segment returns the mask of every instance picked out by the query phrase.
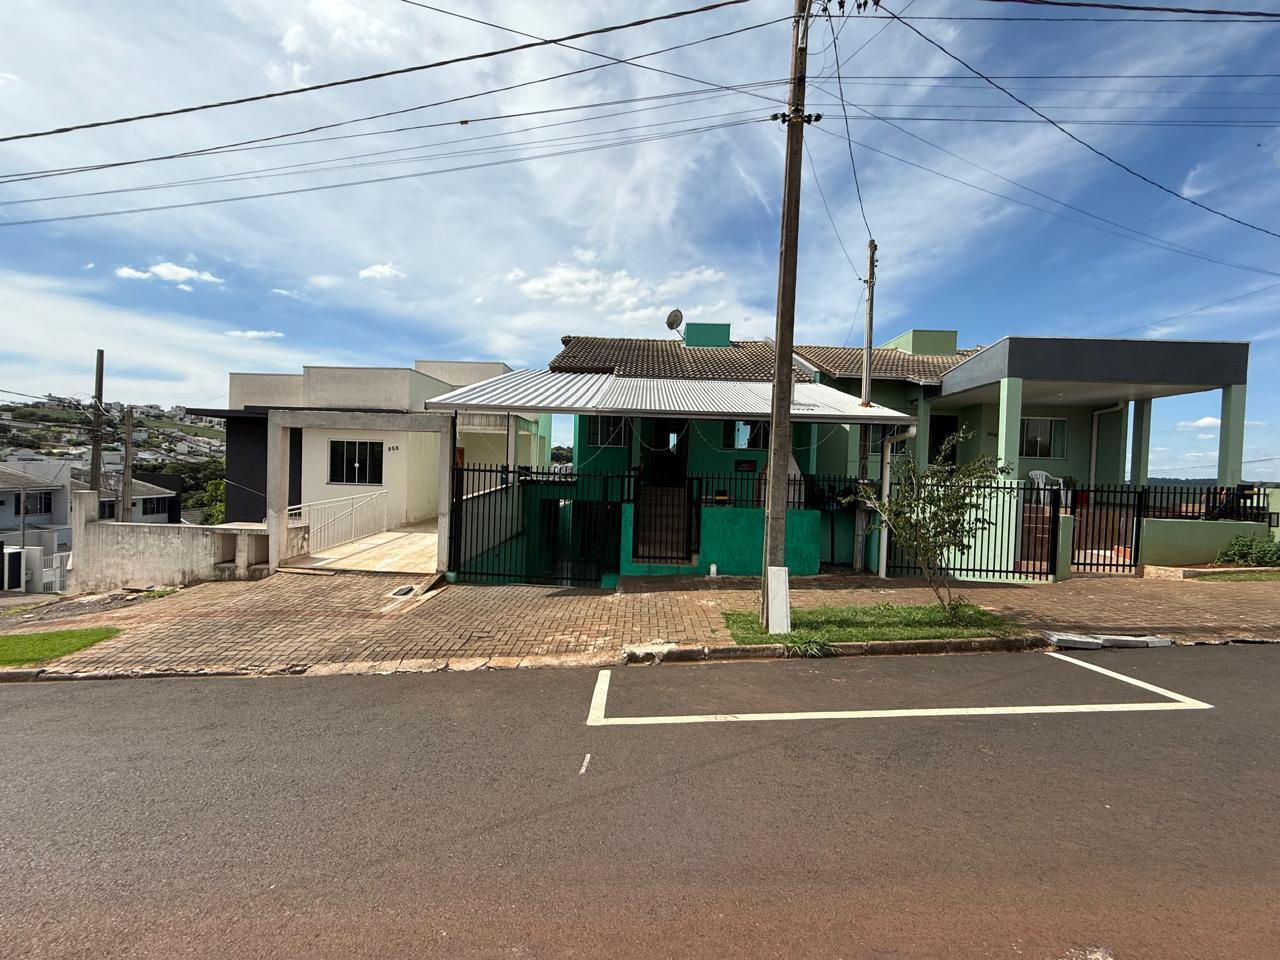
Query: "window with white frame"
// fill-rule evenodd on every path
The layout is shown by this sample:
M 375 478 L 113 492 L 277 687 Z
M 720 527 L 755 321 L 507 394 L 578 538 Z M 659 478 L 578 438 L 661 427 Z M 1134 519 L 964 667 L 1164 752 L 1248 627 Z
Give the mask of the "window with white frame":
M 764 450 L 768 448 L 768 423 L 764 421 L 723 421 L 722 448 L 732 450 Z
M 616 416 L 589 416 L 587 420 L 587 430 L 586 445 L 598 447 L 629 447 L 629 422 L 626 417 Z
M 383 443 L 373 441 L 331 440 L 329 444 L 329 484 L 381 485 L 383 480 Z
M 164 497 L 149 497 L 142 500 L 144 515 L 167 514 L 168 510 L 168 498 Z
M 1022 418 L 1021 423 L 1020 447 L 1020 457 L 1042 459 L 1065 459 L 1066 420 L 1059 418 Z

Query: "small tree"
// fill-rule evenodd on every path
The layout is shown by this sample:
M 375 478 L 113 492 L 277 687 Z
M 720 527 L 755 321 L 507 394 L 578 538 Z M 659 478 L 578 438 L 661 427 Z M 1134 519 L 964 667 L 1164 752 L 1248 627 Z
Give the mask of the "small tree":
M 902 456 L 892 462 L 890 489 L 886 492 L 865 483 L 860 488 L 862 498 L 881 515 L 882 524 L 907 556 L 919 566 L 928 585 L 949 618 L 955 617 L 964 598 L 955 594 L 947 571 L 948 559 L 965 553 L 971 548 L 978 533 L 995 524 L 976 509 L 980 491 L 1011 471 L 990 457 L 982 456 L 963 464 L 952 463 L 952 453 L 960 443 L 973 435 L 962 429 L 946 439 L 932 464 L 919 465 L 912 457 Z
M 221 479 L 212 479 L 206 485 L 203 497 L 203 502 L 199 505 L 203 507 L 201 522 L 206 525 L 217 525 L 225 522 L 225 481 Z

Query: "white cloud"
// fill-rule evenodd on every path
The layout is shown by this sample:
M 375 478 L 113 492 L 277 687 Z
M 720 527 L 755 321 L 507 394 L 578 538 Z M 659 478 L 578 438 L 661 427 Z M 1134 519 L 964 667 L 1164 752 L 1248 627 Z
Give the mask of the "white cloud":
M 1263 428 L 1267 426 L 1267 423 L 1263 421 L 1253 421 L 1247 420 L 1243 423 L 1245 427 L 1252 427 Z
M 16 74 L 5 72 L 0 72 L 0 87 L 8 83 L 22 83 L 21 79 Z
M 1184 430 L 1214 428 L 1220 427 L 1221 423 L 1219 418 L 1210 416 L 1205 416 L 1193 421 L 1179 421 L 1177 424 L 1178 429 Z
M 523 279 L 527 276 L 526 272 L 518 267 L 514 267 L 505 275 L 504 279 L 509 283 L 514 283 Z
M 585 264 L 591 264 L 597 261 L 599 257 L 599 253 L 595 250 L 587 248 L 579 248 L 573 248 L 572 253 L 575 259 Z
M 144 272 L 128 266 L 122 266 L 115 271 L 116 276 L 127 279 L 148 279 L 155 278 L 182 285 L 194 280 L 202 283 L 223 284 L 224 280 L 206 271 L 197 270 L 168 262 L 162 262 L 153 265 Z
M 1201 434 L 1197 434 L 1196 439 L 1199 440 L 1212 440 L 1216 439 L 1217 435 L 1213 433 L 1205 433 Z
M 381 263 L 371 265 L 359 271 L 358 275 L 360 279 L 404 279 L 407 275 L 398 269 L 391 263 Z
M 255 340 L 272 339 L 285 337 L 283 332 L 272 330 L 225 330 L 225 335 L 244 339 Z
M 296 300 L 307 300 L 306 296 L 296 291 L 283 288 L 271 288 L 268 293 Z
M 94 269 L 96 265 L 94 262 L 91 261 L 84 264 L 81 268 L 83 270 L 90 270 Z
M 473 301 L 473 305 L 477 306 L 483 303 L 485 299 L 484 296 L 476 296 Z
M 193 287 L 188 284 L 184 283 L 179 283 L 176 288 L 183 291 L 188 292 L 193 292 Z
M 307 285 L 313 287 L 321 289 L 332 289 L 342 285 L 343 281 L 340 277 L 332 275 L 320 274 L 322 275 L 314 275 L 308 278 Z
M 1211 188 L 1194 182 L 1201 178 L 1205 168 L 1204 164 L 1196 163 L 1187 174 L 1179 191 L 1185 197 L 1193 199 L 1204 195 L 1210 192 Z

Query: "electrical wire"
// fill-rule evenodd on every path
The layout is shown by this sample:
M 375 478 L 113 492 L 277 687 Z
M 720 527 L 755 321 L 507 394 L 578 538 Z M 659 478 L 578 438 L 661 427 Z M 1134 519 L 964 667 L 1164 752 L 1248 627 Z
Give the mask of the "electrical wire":
M 850 162 L 860 211 L 869 240 L 873 239 L 872 231 L 869 225 L 862 194 L 856 162 L 853 151 L 853 143 L 846 103 L 844 96 L 841 75 L 837 72 L 837 81 L 840 92 L 839 96 L 846 133 L 846 144 Z M 833 22 L 828 14 L 828 21 L 832 35 L 832 43 L 836 59 L 839 63 L 839 50 L 837 37 Z
M 982 0 L 989 3 L 1016 3 L 1033 6 L 1041 6 L 1117 10 L 1131 12 L 1185 14 L 1220 17 L 1224 16 L 1272 19 L 1280 19 L 1280 13 L 1251 10 L 1233 10 L 1175 7 L 1139 5 L 1109 2 L 1097 2 L 1097 0 Z
M 481 163 L 394 175 L 233 196 L 87 213 L 0 222 L 0 229 L 49 223 L 99 219 L 132 214 L 194 208 L 250 200 L 311 193 L 378 183 L 396 182 L 470 170 L 483 169 L 583 153 L 723 129 L 753 123 L 768 122 L 766 118 L 758 118 L 663 134 L 628 139 L 616 142 L 576 148 L 523 157 L 508 158 Z
M 272 146 L 291 146 L 295 143 L 320 142 L 316 140 L 281 143 L 276 142 L 366 121 L 381 119 L 464 102 L 491 95 L 513 91 L 552 81 L 581 75 L 608 68 L 614 63 L 603 63 L 432 102 L 308 127 L 282 133 L 206 147 L 121 161 L 0 174 L 0 183 L 67 175 L 133 165 Z M 776 18 L 770 20 L 699 38 L 636 55 L 620 62 L 629 63 L 741 34 L 791 19 Z M 528 112 L 493 117 L 467 118 L 424 126 L 463 125 L 473 122 L 533 114 Z M 405 127 L 350 136 L 376 135 L 424 127 Z M 785 104 L 783 99 L 763 97 L 772 103 Z M 753 84 L 738 85 L 744 91 Z M 786 83 L 782 80 L 765 83 Z
M 616 134 L 678 124 L 755 114 L 756 110 L 738 110 L 719 114 L 705 115 L 584 133 L 475 148 L 356 163 L 333 163 L 328 166 L 319 166 L 331 161 L 318 160 L 232 173 L 93 191 L 0 201 L 0 207 L 140 192 L 207 184 L 218 184 L 409 163 L 459 156 L 485 155 L 551 144 L 563 144 L 570 142 L 585 144 Z M 520 131 L 511 131 L 406 148 L 340 157 L 331 160 L 359 159 L 410 149 L 427 148 L 509 135 Z M 530 127 L 525 130 L 534 130 L 562 125 L 558 123 Z
M 1160 325 L 1245 299 L 1280 287 L 1280 281 L 1262 287 L 1177 314 L 1157 320 L 1134 325 L 1103 335 L 1110 337 L 1131 331 Z
M 1219 217 L 1280 240 L 1280 233 L 1226 213 L 1183 194 L 1141 173 L 1081 138 L 1056 122 L 1029 103 L 996 82 L 911 24 L 904 21 L 900 21 L 908 29 L 950 58 L 1049 123 L 1070 139 L 1119 169 L 1169 195 Z M 880 7 L 896 17 L 883 3 Z
M 851 104 L 870 118 L 882 121 L 894 129 L 928 146 L 1013 186 L 1090 218 L 1145 238 L 1172 252 L 1178 252 L 1224 265 L 1257 272 L 1274 273 L 1208 255 L 1189 247 L 1166 240 L 1160 237 L 1097 214 L 1076 205 L 1066 202 L 1020 182 L 1004 176 L 986 166 L 961 155 L 937 143 L 900 126 L 894 122 L 897 118 L 876 114 L 857 104 Z M 818 86 L 820 90 L 830 95 L 830 91 Z
M 369 74 L 278 91 L 172 109 L 65 126 L 40 131 L 0 136 L 0 143 L 37 138 L 179 115 L 285 97 L 435 69 L 446 66 L 478 61 L 582 38 L 606 34 L 686 17 L 746 3 L 751 0 L 716 0 L 701 6 L 565 35 L 554 39 L 541 39 L 528 43 Z
M 804 143 L 806 155 L 809 161 L 811 175 L 820 197 L 841 251 L 848 262 L 854 274 L 860 282 L 865 282 L 849 253 L 841 237 L 832 212 L 821 185 L 812 153 L 807 143 Z

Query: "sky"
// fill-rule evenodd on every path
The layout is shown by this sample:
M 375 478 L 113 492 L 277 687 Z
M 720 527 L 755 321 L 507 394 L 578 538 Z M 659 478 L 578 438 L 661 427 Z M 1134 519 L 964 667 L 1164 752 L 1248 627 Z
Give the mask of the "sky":
M 106 399 L 213 407 L 225 403 L 228 371 L 296 371 L 304 364 L 409 366 L 418 358 L 502 360 L 517 368 L 545 365 L 567 334 L 668 337 L 662 319 L 676 306 L 691 320 L 730 322 L 736 339 L 773 334 L 784 130 L 767 118 L 782 107 L 790 47 L 790 0 L 752 2 L 574 42 L 621 59 L 747 27 L 753 28 L 641 60 L 651 70 L 553 46 L 254 103 L 0 144 L 0 176 L 145 158 L 268 137 L 466 96 L 471 98 L 236 150 L 0 184 L 0 390 L 82 396 L 91 392 L 95 347 L 107 351 Z M 1171 196 L 1114 167 L 1051 126 L 1036 117 L 897 22 L 816 19 L 809 48 L 809 109 L 823 118 L 806 129 L 796 342 L 859 345 L 868 225 L 878 244 L 876 342 L 913 327 L 958 329 L 962 345 L 987 344 L 1011 334 L 1251 340 L 1245 460 L 1247 477 L 1280 480 L 1280 416 L 1280 240 L 1193 207 L 1181 196 L 1280 233 L 1280 133 L 1268 126 L 1170 126 L 1169 121 L 1280 121 L 1280 25 L 915 20 L 915 27 L 1056 120 L 1157 121 L 1157 125 L 1072 124 L 1071 132 L 1180 195 Z M 271 92 L 511 46 L 525 38 L 396 0 L 131 0 L 126 4 L 9 0 L 0 47 L 0 136 Z M 1216 461 L 1218 392 L 1155 401 L 1151 474 L 1210 478 Z M 539 37 L 559 36 L 698 5 L 691 1 L 503 4 L 482 0 L 449 8 Z M 14 223 L 389 177 L 401 179 L 209 205 L 40 224 Z M 968 0 L 914 0 L 910 17 L 1043 15 L 1047 11 Z M 861 209 L 834 78 L 838 48 L 846 100 L 878 116 L 940 118 L 893 123 L 850 110 Z

